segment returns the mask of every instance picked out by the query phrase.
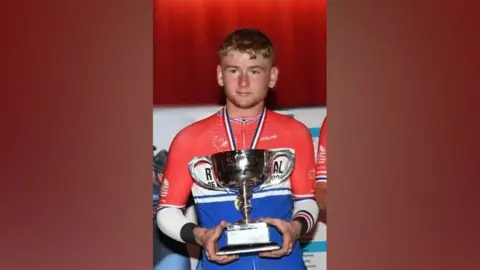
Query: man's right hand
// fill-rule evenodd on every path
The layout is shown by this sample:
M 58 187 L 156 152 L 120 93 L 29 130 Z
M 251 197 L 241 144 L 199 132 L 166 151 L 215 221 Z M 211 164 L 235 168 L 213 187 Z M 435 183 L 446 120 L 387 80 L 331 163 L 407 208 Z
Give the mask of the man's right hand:
M 227 226 L 229 224 L 225 221 L 222 221 L 217 227 L 210 229 L 202 228 L 200 227 L 194 228 L 193 232 L 196 240 L 198 244 L 202 246 L 205 250 L 207 258 L 211 261 L 213 261 L 219 264 L 226 264 L 238 259 L 240 257 L 237 255 L 224 255 L 220 256 L 216 254 L 217 250 L 217 242 L 221 235 L 223 231 Z

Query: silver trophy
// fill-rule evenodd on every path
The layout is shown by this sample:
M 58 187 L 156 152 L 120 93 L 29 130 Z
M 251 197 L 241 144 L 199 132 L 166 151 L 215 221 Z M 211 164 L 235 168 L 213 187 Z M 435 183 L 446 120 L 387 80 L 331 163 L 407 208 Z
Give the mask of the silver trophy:
M 283 183 L 288 179 L 293 170 L 295 161 L 295 156 L 293 151 L 288 149 L 274 150 L 268 150 L 255 149 L 249 150 L 228 151 L 217 153 L 210 156 L 204 156 L 196 157 L 188 164 L 190 172 L 196 184 L 204 188 L 212 190 L 224 191 L 237 194 L 237 198 L 235 202 L 235 206 L 241 213 L 244 219 L 228 225 L 226 232 L 227 246 L 220 249 L 216 254 L 220 255 L 237 254 L 266 251 L 280 249 L 280 246 L 270 240 L 270 236 L 267 223 L 251 219 L 250 214 L 252 210 L 251 200 L 254 192 L 265 188 Z M 205 173 L 195 168 L 201 163 L 206 163 L 210 165 L 206 169 Z M 281 157 L 286 157 L 288 160 L 286 165 L 282 166 L 281 162 L 276 161 Z M 205 176 L 210 174 L 210 178 Z

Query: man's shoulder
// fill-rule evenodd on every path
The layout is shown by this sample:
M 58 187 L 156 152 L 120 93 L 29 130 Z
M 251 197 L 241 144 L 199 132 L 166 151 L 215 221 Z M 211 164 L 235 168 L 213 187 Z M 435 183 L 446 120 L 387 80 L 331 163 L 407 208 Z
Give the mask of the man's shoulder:
M 271 114 L 274 121 L 280 124 L 284 127 L 294 131 L 300 131 L 298 132 L 307 131 L 308 133 L 308 129 L 306 125 L 302 122 L 296 119 L 291 115 L 281 113 L 277 112 L 271 111 Z
M 174 141 L 182 141 L 187 140 L 191 142 L 191 140 L 197 138 L 203 133 L 207 130 L 208 130 L 211 125 L 215 123 L 216 120 L 218 120 L 218 113 L 215 113 L 202 119 L 196 121 L 180 130 L 175 137 Z

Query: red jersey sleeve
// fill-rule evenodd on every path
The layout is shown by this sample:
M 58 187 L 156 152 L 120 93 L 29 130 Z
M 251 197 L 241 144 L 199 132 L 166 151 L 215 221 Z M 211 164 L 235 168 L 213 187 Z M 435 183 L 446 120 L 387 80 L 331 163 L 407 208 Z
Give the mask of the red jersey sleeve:
M 164 179 L 160 189 L 159 208 L 169 207 L 184 208 L 186 204 L 191 191 L 191 189 L 193 182 L 188 168 L 188 164 L 192 156 L 191 149 L 192 142 L 191 139 L 195 140 L 183 130 L 173 140 L 169 150 L 166 167 L 164 173 Z
M 311 135 L 308 129 L 303 124 L 295 130 L 297 131 L 292 132 L 295 142 L 295 163 L 293 172 L 290 179 L 293 198 L 295 200 L 305 199 L 314 197 L 315 179 L 315 159 L 314 148 Z
M 326 182 L 327 180 L 327 118 L 325 117 L 321 128 L 319 134 L 318 147 L 316 163 L 316 181 L 319 182 Z

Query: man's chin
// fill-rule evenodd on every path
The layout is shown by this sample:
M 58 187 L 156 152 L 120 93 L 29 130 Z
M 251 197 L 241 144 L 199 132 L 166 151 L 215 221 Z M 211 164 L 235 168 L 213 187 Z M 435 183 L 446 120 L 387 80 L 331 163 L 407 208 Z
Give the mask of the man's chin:
M 232 103 L 237 107 L 243 109 L 249 109 L 253 108 L 259 104 L 259 102 L 246 101 L 242 101 L 236 100 L 236 101 Z

